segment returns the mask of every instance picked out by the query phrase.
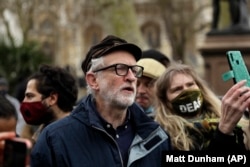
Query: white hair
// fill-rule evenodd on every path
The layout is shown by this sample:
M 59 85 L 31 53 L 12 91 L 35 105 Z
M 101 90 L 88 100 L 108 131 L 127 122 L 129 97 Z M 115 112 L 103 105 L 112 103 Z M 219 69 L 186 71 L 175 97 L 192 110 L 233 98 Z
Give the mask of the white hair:
M 103 57 L 99 57 L 99 58 L 92 59 L 91 62 L 91 66 L 89 70 L 86 72 L 92 72 L 98 69 L 99 68 L 103 67 L 105 65 Z M 87 94 L 91 94 L 95 95 L 95 93 L 93 89 L 87 84 Z

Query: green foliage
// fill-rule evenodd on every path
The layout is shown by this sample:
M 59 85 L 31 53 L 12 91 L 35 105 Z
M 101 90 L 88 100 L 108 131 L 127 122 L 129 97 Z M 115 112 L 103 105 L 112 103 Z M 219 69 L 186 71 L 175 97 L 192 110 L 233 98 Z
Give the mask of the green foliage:
M 11 93 L 17 84 L 37 70 L 38 70 L 40 64 L 44 63 L 49 64 L 51 63 L 51 59 L 43 53 L 38 43 L 31 41 L 33 42 L 26 42 L 24 43 L 20 46 L 16 47 L 12 47 L 7 45 L 3 42 L 0 42 L 0 75 L 4 76 L 9 81 L 10 93 Z

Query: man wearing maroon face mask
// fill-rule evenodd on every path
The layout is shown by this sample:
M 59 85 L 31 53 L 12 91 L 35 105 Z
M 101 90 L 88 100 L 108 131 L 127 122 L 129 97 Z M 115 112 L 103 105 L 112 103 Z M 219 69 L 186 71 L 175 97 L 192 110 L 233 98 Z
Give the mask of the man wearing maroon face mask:
M 41 125 L 33 136 L 32 138 L 35 142 L 38 136 L 43 128 L 52 122 L 62 118 L 68 115 L 73 108 L 77 99 L 77 89 L 76 82 L 73 76 L 69 72 L 64 69 L 58 67 L 54 67 L 46 65 L 42 65 L 38 72 L 29 77 L 25 93 L 25 97 L 21 105 L 20 109 L 25 121 L 30 125 Z

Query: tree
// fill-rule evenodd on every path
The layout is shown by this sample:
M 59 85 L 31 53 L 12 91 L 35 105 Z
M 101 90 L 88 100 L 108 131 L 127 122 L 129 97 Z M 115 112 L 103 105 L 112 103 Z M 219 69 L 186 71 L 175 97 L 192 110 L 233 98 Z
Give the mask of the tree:
M 50 58 L 45 55 L 42 50 L 38 42 L 29 40 L 28 35 L 29 31 L 33 25 L 32 19 L 33 17 L 33 11 L 35 8 L 33 5 L 38 1 L 34 0 L 11 0 L 7 2 L 5 1 L 0 1 L 0 17 L 2 20 L 6 30 L 7 37 L 0 36 L 0 74 L 8 79 L 10 86 L 10 91 L 12 92 L 16 84 L 35 71 L 36 71 L 41 63 L 49 63 L 51 62 Z M 7 10 L 17 17 L 17 23 L 22 31 L 22 35 L 23 39 L 21 45 L 17 45 L 15 42 L 15 34 L 11 33 L 10 28 L 10 20 L 7 19 L 4 14 Z
M 141 47 L 145 47 L 146 45 L 136 19 L 136 14 L 133 2 L 132 0 L 118 0 L 120 1 L 114 0 L 95 0 L 95 6 L 99 7 L 98 8 L 98 11 L 100 11 L 100 17 L 102 18 L 104 27 L 105 27 L 105 32 L 116 35 L 120 37 L 125 38 L 128 42 L 132 42 L 135 43 Z
M 210 23 L 203 21 L 205 20 L 200 18 L 203 16 L 202 13 L 206 8 L 210 7 L 210 3 L 203 3 L 206 1 L 186 0 L 174 0 L 176 1 L 170 0 L 155 0 L 160 5 L 161 9 L 162 16 L 164 21 L 167 33 L 169 39 L 172 47 L 172 51 L 173 59 L 179 61 L 186 62 L 186 57 L 190 54 L 194 54 L 197 49 L 196 40 L 196 36 L 198 32 L 204 31 L 205 28 L 209 27 Z
M 16 85 L 30 75 L 35 71 L 38 70 L 39 66 L 41 63 L 45 63 L 49 64 L 51 61 L 48 57 L 44 55 L 39 46 L 40 45 L 35 42 L 28 42 L 24 43 L 20 46 L 14 47 L 12 47 L 1 41 L 0 46 L 0 74 L 5 77 L 9 82 L 10 90 L 11 94 L 15 88 Z

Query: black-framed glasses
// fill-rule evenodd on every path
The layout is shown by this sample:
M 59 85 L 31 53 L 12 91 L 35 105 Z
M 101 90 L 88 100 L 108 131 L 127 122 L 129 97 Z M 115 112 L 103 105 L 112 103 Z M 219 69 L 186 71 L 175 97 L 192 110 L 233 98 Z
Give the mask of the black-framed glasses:
M 118 63 L 120 64 L 115 64 L 99 69 L 93 71 L 93 72 L 97 72 L 109 69 L 110 68 L 115 68 L 115 71 L 118 76 L 126 76 L 128 73 L 129 69 L 131 69 L 134 75 L 134 76 L 138 78 L 142 76 L 143 72 L 143 68 L 144 69 L 142 66 L 136 65 L 131 66 L 124 64 Z

